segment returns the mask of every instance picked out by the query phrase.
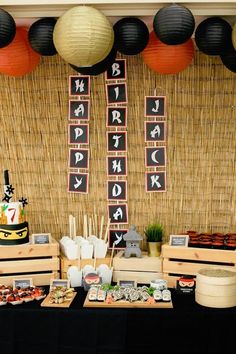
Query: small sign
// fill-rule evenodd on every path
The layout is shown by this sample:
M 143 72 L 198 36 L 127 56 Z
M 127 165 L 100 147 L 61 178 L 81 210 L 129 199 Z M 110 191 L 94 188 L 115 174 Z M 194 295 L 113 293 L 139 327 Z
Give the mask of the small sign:
M 127 233 L 129 231 L 126 229 L 110 229 L 109 231 L 108 244 L 108 248 L 111 249 L 113 248 L 113 244 L 114 245 L 114 249 L 118 250 L 127 248 L 126 247 L 126 242 L 123 238 L 123 235 Z
M 166 96 L 146 96 L 145 99 L 145 107 L 144 116 L 147 117 L 165 117 L 166 115 Z
M 114 152 L 119 151 L 123 152 L 127 151 L 127 132 L 116 131 L 114 132 L 107 132 L 107 148 L 108 152 Z
M 90 101 L 86 100 L 69 100 L 69 119 L 82 120 L 89 120 L 90 116 Z
M 106 122 L 106 126 L 109 127 L 126 127 L 127 125 L 127 107 L 114 107 L 108 106 L 107 109 Z
M 118 282 L 117 282 L 119 286 L 126 287 L 137 287 L 137 282 L 133 280 L 118 280 Z
M 40 234 L 32 234 L 32 240 L 34 244 L 49 244 L 51 241 L 51 233 L 42 233 Z
M 80 76 L 76 75 L 78 76 L 69 76 L 69 95 L 72 96 L 74 95 L 79 96 L 90 96 L 90 76 Z
M 115 181 L 108 181 L 107 184 L 107 199 L 110 200 L 121 200 L 126 201 L 127 199 L 127 181 L 122 181 L 119 180 Z
M 128 222 L 128 205 L 126 204 L 111 204 L 109 205 L 108 206 L 108 210 L 109 218 L 111 219 L 110 223 L 113 224 L 127 224 Z
M 169 241 L 169 245 L 174 246 L 179 246 L 188 247 L 189 235 L 170 235 Z
M 69 124 L 69 144 L 89 144 L 89 125 L 87 124 Z
M 33 285 L 33 283 L 32 278 L 21 278 L 17 279 L 13 279 L 13 289 L 18 288 L 16 287 L 25 288 L 32 287 Z
M 157 146 L 158 147 L 146 147 L 145 150 L 145 166 L 148 167 L 162 167 L 166 165 L 166 148 Z
M 126 59 L 116 59 L 106 72 L 106 80 L 125 80 L 126 78 Z
M 106 84 L 106 92 L 107 104 L 119 104 L 124 103 L 124 104 L 128 103 L 127 94 L 127 87 L 126 83 L 118 83 L 116 84 Z
M 146 192 L 165 192 L 166 190 L 166 172 L 147 172 L 146 175 Z
M 72 168 L 77 168 L 88 169 L 89 167 L 89 149 L 76 149 L 70 148 L 69 151 L 69 167 Z
M 115 156 L 111 156 L 107 157 L 107 172 L 108 176 L 127 176 L 127 157 L 125 156 L 121 156 L 113 157 Z
M 73 193 L 77 193 L 88 194 L 88 181 L 89 177 L 88 173 L 69 173 L 68 180 L 68 191 Z
M 68 289 L 69 287 L 70 289 L 70 281 L 67 279 L 51 279 L 50 282 L 50 289 L 48 290 L 52 291 L 54 289 L 52 288 L 59 287 L 64 287 Z
M 145 121 L 145 142 L 165 142 L 166 138 L 166 122 L 164 121 Z

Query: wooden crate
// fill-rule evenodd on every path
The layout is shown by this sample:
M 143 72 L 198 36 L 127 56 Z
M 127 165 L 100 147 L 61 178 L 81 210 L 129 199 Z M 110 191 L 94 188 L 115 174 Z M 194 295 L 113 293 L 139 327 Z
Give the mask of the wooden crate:
M 205 268 L 213 267 L 215 268 L 220 266 L 226 268 L 230 270 L 236 270 L 236 252 L 228 250 L 222 250 L 202 248 L 187 247 L 175 246 L 171 246 L 166 244 L 162 246 L 163 268 L 163 277 L 167 280 L 170 287 L 176 287 L 176 280 L 182 275 L 191 275 L 195 276 L 200 269 Z
M 113 281 L 116 282 L 120 280 L 134 280 L 138 283 L 143 284 L 149 284 L 151 280 L 157 279 L 158 278 L 162 278 L 162 259 L 158 257 L 149 257 L 146 252 L 142 252 L 142 258 L 130 257 L 132 258 L 125 258 L 123 255 L 125 251 L 119 251 L 115 256 L 113 260 Z
M 61 276 L 62 279 L 67 279 L 67 272 L 69 267 L 72 266 L 78 266 L 78 260 L 69 260 L 65 255 L 61 254 L 60 256 Z M 109 267 L 111 258 L 110 254 L 106 254 L 108 255 L 104 258 L 97 258 L 95 262 L 95 259 L 81 259 L 80 262 L 80 268 L 82 268 L 86 265 L 91 265 L 95 266 L 95 268 L 101 264 L 107 264 Z
M 9 246 L 0 246 L 0 284 L 11 285 L 13 280 L 19 278 L 32 278 L 34 285 L 50 285 L 50 278 L 56 278 L 60 276 L 59 272 L 60 268 L 59 255 L 59 243 L 55 240 L 53 238 L 51 244 L 32 244 Z

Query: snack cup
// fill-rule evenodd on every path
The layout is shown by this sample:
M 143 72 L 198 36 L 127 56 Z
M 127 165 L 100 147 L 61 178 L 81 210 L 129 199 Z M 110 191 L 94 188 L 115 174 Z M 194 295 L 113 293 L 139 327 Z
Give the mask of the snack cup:
M 96 254 L 96 258 L 105 258 L 107 253 L 108 245 L 108 243 L 105 243 L 105 241 L 101 239 L 98 239 L 95 244 L 94 253 L 95 256 Z
M 91 259 L 93 255 L 93 244 L 89 244 L 88 242 L 86 243 L 82 242 L 81 245 L 81 259 Z
M 158 290 L 162 291 L 163 290 L 168 288 L 167 283 L 167 281 L 163 279 L 156 279 L 154 280 L 153 280 L 150 282 L 150 286 L 155 289 Z
M 88 264 L 84 266 L 82 270 L 83 276 L 84 277 L 89 273 L 96 273 L 95 268 L 91 265 Z
M 99 274 L 102 279 L 102 283 L 105 284 L 111 284 L 112 280 L 113 268 L 109 268 L 105 270 L 105 269 L 102 270 L 100 274 L 99 272 Z
M 73 240 L 71 243 L 66 245 L 65 251 L 66 255 L 69 260 L 73 260 L 77 259 L 78 250 L 78 246 Z
M 71 287 L 78 287 L 82 285 L 82 271 L 77 268 L 79 267 L 74 266 L 70 266 L 67 272 L 68 280 L 69 278 Z

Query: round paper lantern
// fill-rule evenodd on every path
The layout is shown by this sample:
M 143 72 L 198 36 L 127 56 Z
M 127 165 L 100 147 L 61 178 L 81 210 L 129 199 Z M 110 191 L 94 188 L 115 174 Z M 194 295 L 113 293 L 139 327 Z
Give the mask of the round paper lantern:
M 115 38 L 117 49 L 120 53 L 128 55 L 135 55 L 141 52 L 146 46 L 148 42 L 149 37 L 149 33 L 148 29 L 146 25 L 143 21 L 138 18 L 132 17 L 128 17 L 121 19 L 117 22 L 116 22 L 114 26 Z
M 231 51 L 221 56 L 220 57 L 223 64 L 226 68 L 235 73 L 236 73 L 236 51 L 234 50 Z
M 67 11 L 58 19 L 53 32 L 53 39 L 55 47 L 59 55 L 68 63 L 81 67 L 86 67 L 91 66 L 103 60 L 108 55 L 112 48 L 114 43 L 114 32 L 111 24 L 104 14 L 100 11 L 92 7 L 86 6 L 76 6 Z
M 112 64 L 115 60 L 116 58 L 117 50 L 115 46 L 114 45 L 111 51 L 105 59 L 104 59 L 100 62 L 90 67 L 78 67 L 74 65 L 70 64 L 71 67 L 76 71 L 82 74 L 86 75 L 90 75 L 95 76 L 105 72 Z
M 206 19 L 200 23 L 196 29 L 195 34 L 195 40 L 196 44 L 200 51 L 208 55 L 221 55 L 229 51 L 232 47 L 232 41 L 231 37 L 232 33 L 232 29 L 229 23 L 225 20 L 219 17 L 212 17 Z
M 52 56 L 56 54 L 57 54 L 57 52 L 53 42 L 53 31 L 56 23 L 56 19 L 52 18 L 42 18 L 33 23 L 30 27 L 28 37 L 29 35 L 29 41 L 32 48 L 38 53 L 43 56 Z
M 175 74 L 180 72 L 184 70 L 187 66 L 191 64 L 194 54 L 194 46 L 193 42 L 191 38 L 183 44 L 177 45 L 169 45 L 165 44 L 159 40 L 156 36 L 154 31 L 151 31 L 148 44 L 144 50 L 141 54 L 144 62 L 150 69 L 161 74 Z
M 194 17 L 189 9 L 183 6 L 174 4 L 169 6 L 168 6 L 161 9 L 157 12 L 154 18 L 153 25 L 153 29 L 157 36 L 162 42 L 166 44 L 173 45 L 181 44 L 187 41 L 192 36 L 195 26 L 195 21 Z
M 16 31 L 16 26 L 15 22 L 13 18 L 9 13 L 2 9 L 0 9 L 0 48 L 2 48 L 6 46 L 11 43 L 14 38 Z
M 10 76 L 22 76 L 33 71 L 40 62 L 40 55 L 33 50 L 30 45 L 28 41 L 28 32 L 25 28 L 21 27 L 17 27 L 15 36 L 13 40 L 9 45 L 5 47 L 0 49 L 0 72 L 6 74 Z
M 235 50 L 236 50 L 236 22 L 233 27 L 232 36 L 232 43 Z

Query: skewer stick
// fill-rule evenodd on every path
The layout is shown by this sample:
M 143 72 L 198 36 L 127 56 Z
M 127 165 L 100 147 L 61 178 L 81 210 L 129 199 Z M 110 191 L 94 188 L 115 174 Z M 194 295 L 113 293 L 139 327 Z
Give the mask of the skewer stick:
M 111 219 L 109 218 L 108 220 L 106 229 L 104 237 L 104 241 L 106 244 L 108 237 L 108 233 L 110 225 L 110 223 Z
M 83 233 L 86 240 L 88 236 L 87 223 L 87 215 L 84 215 L 84 228 Z
M 97 218 L 97 214 L 95 214 L 95 235 L 98 236 L 98 227 Z
M 111 255 L 109 266 L 110 269 L 112 266 L 114 252 L 115 246 L 115 242 L 113 242 L 112 250 Z
M 104 219 L 104 215 L 102 215 L 101 219 L 100 228 L 99 237 L 101 240 L 103 232 Z
M 73 218 L 73 237 L 74 241 L 76 237 L 76 220 L 74 216 Z
M 73 227 L 73 217 L 70 213 L 69 218 L 69 236 L 72 240 L 73 236 L 73 229 L 72 231 Z
M 92 214 L 91 221 L 91 234 L 96 235 L 95 228 L 95 221 L 94 214 Z
M 77 261 L 78 270 L 80 270 L 81 265 L 80 256 L 80 247 L 81 247 L 79 242 L 78 241 L 77 246 L 78 246 L 77 253 L 78 260 Z
M 93 266 L 95 270 L 96 268 L 96 248 L 94 245 L 94 259 Z
M 92 220 L 93 219 L 89 218 L 89 236 L 93 235 L 92 234 Z

